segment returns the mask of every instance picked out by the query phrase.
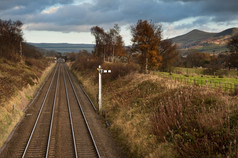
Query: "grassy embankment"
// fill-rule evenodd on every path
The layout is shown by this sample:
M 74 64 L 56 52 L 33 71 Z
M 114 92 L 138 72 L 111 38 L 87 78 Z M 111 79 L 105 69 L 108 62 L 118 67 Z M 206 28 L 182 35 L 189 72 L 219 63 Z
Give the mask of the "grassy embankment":
M 53 68 L 54 64 L 50 64 L 47 60 L 41 59 L 42 60 L 31 59 L 27 59 L 17 63 L 1 58 L 0 59 L 0 148 L 6 140 L 9 135 L 24 113 L 24 110 L 33 97 L 34 93 L 39 87 L 52 68 Z M 15 105 L 15 107 L 12 106 Z
M 104 74 L 103 84 L 103 116 L 110 125 L 109 129 L 112 131 L 117 141 L 121 144 L 131 157 L 224 157 L 236 157 L 238 153 L 238 147 L 237 143 L 238 135 L 238 100 L 237 96 L 233 96 L 224 95 L 218 91 L 205 89 L 200 87 L 173 82 L 152 74 L 147 75 L 129 71 L 126 66 L 104 64 L 102 68 L 108 68 L 112 69 L 112 74 Z M 93 64 L 89 61 L 87 65 L 76 62 L 72 66 L 72 70 L 84 86 L 86 90 L 92 97 L 95 103 L 98 90 L 97 79 L 97 73 L 96 68 L 99 63 Z

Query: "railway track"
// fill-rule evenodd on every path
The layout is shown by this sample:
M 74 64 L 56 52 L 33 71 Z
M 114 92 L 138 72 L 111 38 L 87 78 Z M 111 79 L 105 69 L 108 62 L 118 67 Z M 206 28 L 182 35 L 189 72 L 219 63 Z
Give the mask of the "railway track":
M 39 112 L 35 120 L 35 122 L 27 140 L 19 151 L 18 157 L 66 157 L 100 157 L 100 155 L 85 115 L 72 81 L 70 77 L 69 73 L 64 63 L 58 63 L 54 71 L 52 74 L 50 83 L 46 83 L 46 86 L 48 86 L 46 93 L 40 107 Z
M 78 156 L 81 157 L 98 157 L 100 158 L 100 154 L 99 152 L 95 141 L 91 130 L 88 123 L 87 119 L 85 115 L 74 86 L 68 71 L 66 67 L 64 67 L 65 70 L 67 74 L 67 78 L 65 81 L 66 85 L 71 85 L 66 87 L 72 87 L 70 88 L 69 88 L 68 93 L 70 97 L 70 99 L 69 99 L 72 105 L 78 105 L 76 106 L 72 106 L 73 123 L 75 124 L 75 132 L 78 137 L 76 137 L 76 142 L 78 149 Z M 78 114 L 80 113 L 81 115 Z

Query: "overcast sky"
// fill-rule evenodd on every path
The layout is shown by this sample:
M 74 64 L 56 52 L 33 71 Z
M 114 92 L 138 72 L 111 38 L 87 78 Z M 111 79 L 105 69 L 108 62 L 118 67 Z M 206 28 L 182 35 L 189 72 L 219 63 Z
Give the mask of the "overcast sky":
M 12 19 L 13 20 L 21 20 L 24 24 L 23 29 L 24 33 L 24 37 L 27 42 L 48 42 L 55 43 L 59 42 L 70 43 L 94 43 L 94 39 L 90 32 L 90 27 L 97 25 L 106 29 L 113 27 L 114 24 L 119 24 L 122 29 L 121 33 L 127 45 L 130 44 L 130 25 L 135 24 L 139 19 L 148 20 L 152 20 L 156 23 L 162 24 L 163 30 L 163 38 L 168 38 L 183 34 L 194 29 L 199 29 L 211 32 L 218 32 L 231 27 L 238 27 L 238 0 L 0 0 L 0 18 L 4 20 Z

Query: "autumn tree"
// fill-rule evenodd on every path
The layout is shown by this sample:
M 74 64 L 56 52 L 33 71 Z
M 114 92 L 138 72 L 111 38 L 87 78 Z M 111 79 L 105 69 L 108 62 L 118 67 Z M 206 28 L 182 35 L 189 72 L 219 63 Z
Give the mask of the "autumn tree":
M 115 24 L 113 28 L 111 30 L 110 28 L 109 34 L 108 32 L 111 42 L 110 44 L 112 48 L 112 60 L 114 63 L 115 59 L 115 56 L 122 57 L 126 55 L 126 51 L 125 47 L 124 42 L 121 35 L 120 34 L 120 26 L 119 28 L 118 24 Z
M 72 52 L 71 53 L 67 53 L 66 56 L 67 60 L 70 60 L 71 62 L 76 60 L 76 55 L 77 57 L 76 53 Z
M 23 25 L 21 21 L 3 20 L 0 19 L 0 56 L 13 60 L 18 60 L 17 58 L 22 55 L 22 45 L 21 45 L 23 40 L 22 29 L 21 30 L 22 25 Z
M 179 52 L 178 54 L 176 43 L 175 45 L 171 40 L 163 40 L 162 42 L 161 40 L 160 47 L 159 45 L 161 55 L 163 60 L 162 59 L 162 64 L 160 68 L 160 69 L 164 71 L 168 71 L 170 69 L 174 62 L 178 57 Z
M 206 53 L 199 52 L 198 50 L 194 50 L 187 56 L 186 61 L 186 66 L 189 67 L 204 67 L 209 64 L 210 64 L 211 59 L 210 54 Z
M 43 53 L 37 48 L 33 46 L 26 43 L 22 43 L 22 53 L 23 51 L 22 55 L 27 58 L 32 58 L 39 59 L 43 57 Z
M 95 26 L 91 28 L 91 34 L 94 35 L 95 39 L 95 44 L 96 42 L 94 53 L 94 55 L 100 58 L 105 57 L 105 41 L 106 37 L 105 36 L 105 32 L 103 28 L 96 26 Z
M 156 24 L 151 21 L 149 22 L 146 20 L 138 20 L 136 26 L 131 26 L 132 40 L 133 44 L 132 47 L 132 51 L 141 54 L 140 58 L 141 70 L 147 74 L 148 70 L 155 69 L 159 69 L 157 68 L 161 65 L 162 59 L 162 57 L 160 53 L 159 46 L 161 42 L 161 26 L 156 25 Z
M 227 62 L 229 69 L 232 67 L 237 68 L 238 66 L 238 34 L 237 34 L 233 36 L 230 41 L 229 41 L 227 46 L 230 52 L 229 57 Z
M 120 34 L 120 28 L 116 23 L 113 28 L 106 32 L 104 29 L 97 26 L 92 27 L 91 29 L 91 33 L 94 35 L 96 44 L 94 52 L 95 56 L 99 57 L 100 58 L 104 58 L 104 60 L 105 62 L 105 59 L 111 57 L 113 62 L 114 62 L 115 58 L 115 56 L 120 56 L 118 57 L 125 56 L 125 52 L 126 52 L 123 40 L 121 35 Z

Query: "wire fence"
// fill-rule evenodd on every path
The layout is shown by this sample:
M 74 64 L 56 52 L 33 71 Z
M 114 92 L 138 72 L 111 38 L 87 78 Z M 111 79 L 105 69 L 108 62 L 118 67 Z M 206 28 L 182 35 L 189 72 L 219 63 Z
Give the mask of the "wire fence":
M 171 80 L 174 80 L 176 84 L 176 82 L 178 82 L 186 84 L 194 85 L 198 86 L 202 86 L 207 88 L 216 89 L 220 89 L 224 92 L 230 93 L 231 94 L 238 93 L 238 85 L 234 83 L 227 83 L 219 82 L 208 80 L 201 80 L 188 78 L 180 77 L 168 76 L 161 74 L 159 75 L 163 77 L 163 78 L 167 78 Z

